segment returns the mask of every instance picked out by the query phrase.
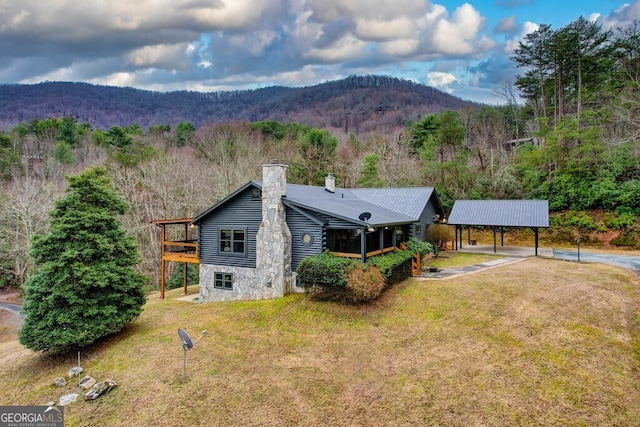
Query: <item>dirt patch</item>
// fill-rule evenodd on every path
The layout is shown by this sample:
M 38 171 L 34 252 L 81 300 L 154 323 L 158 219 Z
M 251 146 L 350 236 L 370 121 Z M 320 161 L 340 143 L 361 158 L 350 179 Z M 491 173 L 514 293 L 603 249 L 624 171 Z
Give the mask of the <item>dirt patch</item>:
M 16 304 L 22 305 L 23 301 L 23 295 L 17 290 L 13 288 L 0 288 L 0 302 Z

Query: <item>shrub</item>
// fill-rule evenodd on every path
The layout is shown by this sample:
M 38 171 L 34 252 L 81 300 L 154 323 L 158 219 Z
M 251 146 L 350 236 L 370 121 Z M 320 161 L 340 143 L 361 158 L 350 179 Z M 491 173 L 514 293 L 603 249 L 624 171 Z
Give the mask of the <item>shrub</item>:
M 360 265 L 352 269 L 347 275 L 347 283 L 345 297 L 346 302 L 353 303 L 359 303 L 372 301 L 378 298 L 382 292 L 385 286 L 385 281 L 383 276 L 379 269 L 373 266 L 367 265 Z
M 385 286 L 389 286 L 402 281 L 411 276 L 411 263 L 414 253 L 408 250 L 397 251 L 380 256 L 369 258 L 366 263 L 368 265 L 377 267 L 382 274 L 385 280 Z
M 582 231 L 590 231 L 596 229 L 596 225 L 594 219 L 587 213 L 583 211 L 575 212 L 577 211 L 569 211 L 565 213 L 565 218 L 564 220 L 565 226 L 571 227 L 575 227 Z
M 303 259 L 297 269 L 297 280 L 298 284 L 308 290 L 313 287 L 338 288 L 346 288 L 347 283 L 346 278 L 347 273 L 357 265 L 358 261 L 353 259 L 339 257 L 326 252 L 324 253 L 310 256 Z
M 634 248 L 638 247 L 638 233 L 634 232 L 635 231 L 630 232 L 626 232 L 622 231 L 615 239 L 611 240 L 611 244 L 617 246 L 631 247 Z
M 445 224 L 432 224 L 428 226 L 427 232 L 431 239 L 438 247 L 443 248 L 447 242 L 454 240 L 454 235 L 451 230 L 451 227 Z M 428 252 L 433 252 L 433 249 Z
M 636 216 L 628 212 L 624 212 L 619 215 L 614 217 L 613 217 L 606 221 L 606 225 L 610 228 L 617 230 L 622 230 L 631 228 L 636 225 L 637 221 Z
M 405 244 L 407 248 L 412 254 L 418 253 L 422 256 L 425 256 L 429 254 L 434 252 L 434 247 L 431 243 L 425 242 L 412 236 Z

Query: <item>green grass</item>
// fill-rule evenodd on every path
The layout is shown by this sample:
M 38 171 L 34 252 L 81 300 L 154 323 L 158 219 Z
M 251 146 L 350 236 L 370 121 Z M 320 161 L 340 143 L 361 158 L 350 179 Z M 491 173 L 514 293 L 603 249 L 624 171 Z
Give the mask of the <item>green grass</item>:
M 469 265 L 478 264 L 504 258 L 504 256 L 487 254 L 478 254 L 457 252 L 450 255 L 448 253 L 444 256 L 424 260 L 424 265 L 440 268 L 455 268 L 464 267 Z
M 82 359 L 87 372 L 98 379 L 110 377 L 120 385 L 98 401 L 75 403 L 65 409 L 66 426 L 108 425 L 113 426 L 293 426 L 405 426 L 428 425 L 457 426 L 640 425 L 640 376 L 639 333 L 640 281 L 629 272 L 610 266 L 533 259 L 449 280 L 427 281 L 408 280 L 386 291 L 380 301 L 357 307 L 312 301 L 304 295 L 291 295 L 279 300 L 227 303 L 197 304 L 175 300 L 181 290 L 170 291 L 164 302 L 152 294 L 141 317 L 119 334 L 82 352 Z M 58 390 L 51 383 L 74 365 L 77 355 L 50 357 L 25 350 L 17 342 L 0 343 L 0 403 L 7 405 L 41 404 L 75 390 L 73 384 Z M 182 349 L 176 332 L 181 326 L 195 339 L 203 329 L 209 331 L 187 355 L 188 380 L 182 381 Z

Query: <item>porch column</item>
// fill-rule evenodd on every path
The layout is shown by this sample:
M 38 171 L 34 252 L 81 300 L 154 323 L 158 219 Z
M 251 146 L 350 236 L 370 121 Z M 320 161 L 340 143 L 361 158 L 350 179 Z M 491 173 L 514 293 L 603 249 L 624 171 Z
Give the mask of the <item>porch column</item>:
M 367 229 L 368 228 L 365 227 L 361 228 L 361 259 L 362 263 L 366 262 L 366 235 Z
M 161 274 L 160 281 L 161 295 L 161 299 L 165 299 L 165 284 L 166 286 L 165 277 L 165 270 L 166 266 L 164 257 L 165 255 L 165 249 L 166 231 L 165 229 L 166 225 L 162 223 L 161 232 Z

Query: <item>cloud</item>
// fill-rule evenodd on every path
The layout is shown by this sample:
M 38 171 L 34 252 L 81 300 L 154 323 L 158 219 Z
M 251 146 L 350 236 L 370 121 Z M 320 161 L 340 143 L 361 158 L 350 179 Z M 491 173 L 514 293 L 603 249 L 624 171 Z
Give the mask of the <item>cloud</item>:
M 537 30 L 539 27 L 539 25 L 529 21 L 526 21 L 520 28 L 520 33 L 514 37 L 506 39 L 506 40 L 503 46 L 503 54 L 511 55 L 515 49 L 519 47 L 519 42 L 523 40 L 526 35 Z
M 602 25 L 604 30 L 628 27 L 632 22 L 640 17 L 640 0 L 634 0 L 633 2 L 625 4 L 614 10 L 608 15 L 598 17 L 598 23 Z
M 478 86 L 488 88 L 492 88 L 501 82 L 508 78 L 513 78 L 518 72 L 513 63 L 508 56 L 492 54 L 482 60 L 472 64 L 467 69 L 468 73 L 472 76 L 471 81 Z
M 474 51 L 474 46 L 472 42 L 484 24 L 484 20 L 476 10 L 470 4 L 466 3 L 454 10 L 451 20 L 442 19 L 437 22 L 434 37 L 434 44 L 439 51 L 446 54 L 469 55 Z
M 189 45 L 185 43 L 170 45 L 152 45 L 133 50 L 126 56 L 128 61 L 136 67 L 142 67 L 159 68 L 171 70 L 184 70 L 188 69 L 190 63 L 188 57 L 190 49 Z
M 457 78 L 453 74 L 436 71 L 431 71 L 426 74 L 426 80 L 428 85 L 438 88 L 446 92 L 451 93 L 453 92 L 453 88 L 449 87 L 454 83 L 457 82 Z
M 530 5 L 532 2 L 532 0 L 496 0 L 495 3 L 498 7 L 502 7 L 510 10 L 523 5 Z
M 516 23 L 516 19 L 515 14 L 511 16 L 507 17 L 500 20 L 494 29 L 494 33 L 499 33 L 510 34 L 519 29 Z

